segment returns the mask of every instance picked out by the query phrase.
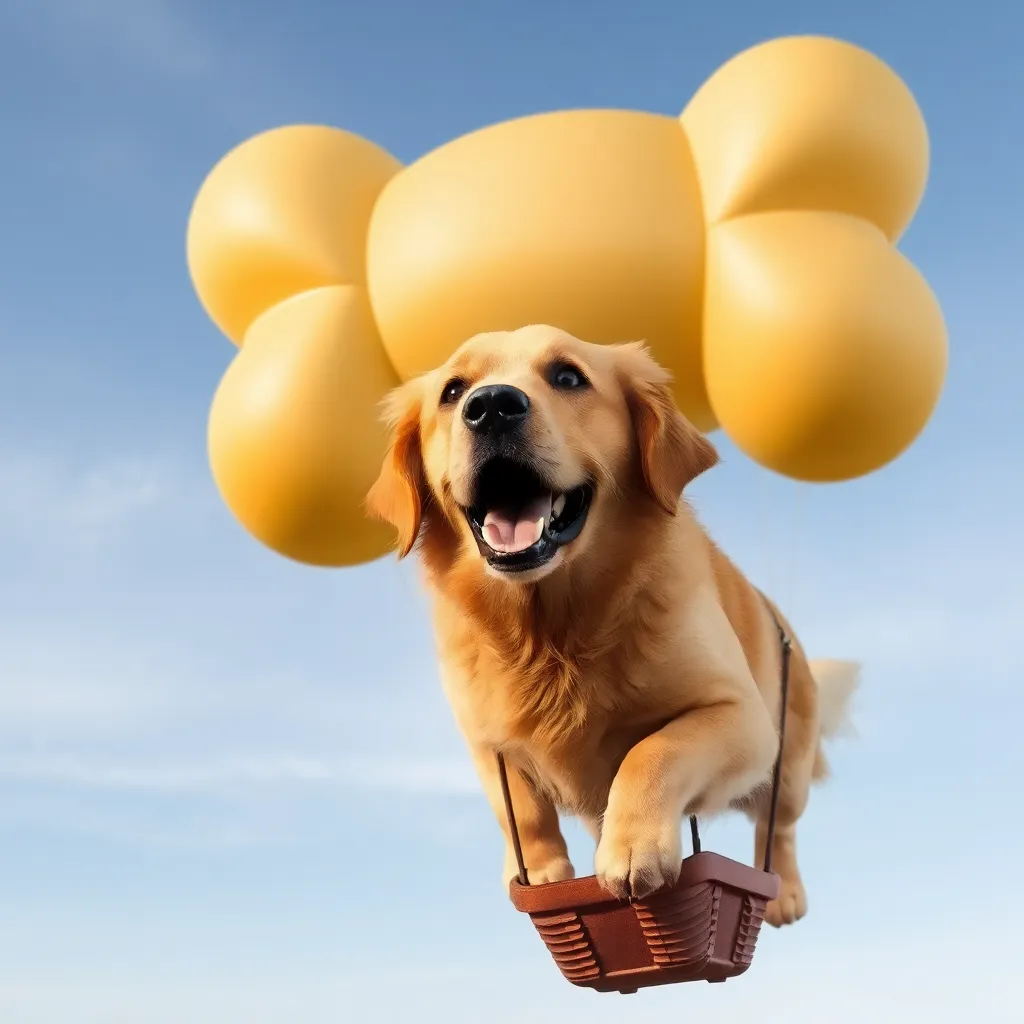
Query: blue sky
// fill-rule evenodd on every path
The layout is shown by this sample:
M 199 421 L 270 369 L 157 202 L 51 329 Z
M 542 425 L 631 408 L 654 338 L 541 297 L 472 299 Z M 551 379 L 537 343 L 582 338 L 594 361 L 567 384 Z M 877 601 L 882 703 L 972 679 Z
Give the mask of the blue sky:
M 1020 306 L 1024 264 L 1021 17 L 1008 3 L 649 3 L 344 4 L 152 0 L 9 0 L 0 11 L 0 95 L 4 96 L 0 285 L 0 1019 L 12 1024 L 333 1021 L 553 1022 L 572 1012 L 609 1024 L 641 1012 L 714 1014 L 715 1021 L 828 1022 L 980 1019 L 1014 1021 L 1023 998 L 1014 916 L 1022 857 L 1019 623 L 1024 622 Z M 703 521 L 757 582 L 782 599 L 814 655 L 862 657 L 867 668 L 856 714 L 860 737 L 834 748 L 835 780 L 815 793 L 800 836 L 812 913 L 796 929 L 765 934 L 752 972 L 726 987 L 684 986 L 621 1000 L 569 988 L 498 886 L 501 844 L 439 690 L 424 605 L 412 569 L 387 561 L 340 573 L 300 568 L 257 546 L 220 505 L 204 459 L 209 399 L 234 351 L 203 316 L 185 275 L 184 227 L 195 189 L 220 155 L 251 134 L 282 123 L 320 121 L 363 133 L 407 161 L 463 132 L 513 115 L 574 106 L 623 106 L 675 113 L 722 60 L 768 36 L 810 31 L 843 36 L 885 57 L 914 89 L 932 131 L 933 171 L 924 204 L 902 246 L 940 295 L 953 344 L 948 386 L 934 421 L 911 452 L 878 475 L 842 486 L 803 488 L 761 472 L 719 437 L 724 463 L 693 490 Z M 723 820 L 707 836 L 722 853 L 749 856 L 747 824 Z M 573 830 L 577 863 L 587 870 L 591 850 Z

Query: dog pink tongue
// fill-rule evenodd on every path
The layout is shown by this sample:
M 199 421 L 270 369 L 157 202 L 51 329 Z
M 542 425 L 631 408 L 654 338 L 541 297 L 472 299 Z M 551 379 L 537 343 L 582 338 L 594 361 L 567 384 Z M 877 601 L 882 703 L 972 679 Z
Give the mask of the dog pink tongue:
M 551 516 L 552 496 L 547 494 L 532 501 L 515 515 L 502 510 L 492 510 L 486 514 L 482 527 L 485 541 L 493 550 L 505 553 L 515 553 L 527 549 L 540 539 L 545 523 Z

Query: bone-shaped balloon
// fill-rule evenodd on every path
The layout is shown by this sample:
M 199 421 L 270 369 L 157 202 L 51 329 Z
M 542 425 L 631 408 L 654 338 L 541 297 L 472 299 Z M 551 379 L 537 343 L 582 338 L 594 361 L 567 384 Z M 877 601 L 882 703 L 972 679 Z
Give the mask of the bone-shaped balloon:
M 214 169 L 197 196 L 188 228 L 189 267 L 198 293 L 211 318 L 242 348 L 218 389 L 210 418 L 210 456 L 216 482 L 234 515 L 260 540 L 287 556 L 322 566 L 361 562 L 387 551 L 391 536 L 363 514 L 362 499 L 378 471 L 386 440 L 375 408 L 391 385 L 442 363 L 463 340 L 478 332 L 547 322 L 598 343 L 643 338 L 673 374 L 679 407 L 704 431 L 720 426 L 752 458 L 784 475 L 819 481 L 849 479 L 877 469 L 899 455 L 923 429 L 938 399 L 946 368 L 946 336 L 939 305 L 918 272 L 892 247 L 920 201 L 927 173 L 928 141 L 920 111 L 904 83 L 881 61 L 849 44 L 813 36 L 774 40 L 740 54 L 714 74 L 678 118 L 635 111 L 577 110 L 531 116 L 491 126 L 452 141 L 404 168 L 372 143 L 338 129 L 296 126 L 263 133 L 232 151 Z

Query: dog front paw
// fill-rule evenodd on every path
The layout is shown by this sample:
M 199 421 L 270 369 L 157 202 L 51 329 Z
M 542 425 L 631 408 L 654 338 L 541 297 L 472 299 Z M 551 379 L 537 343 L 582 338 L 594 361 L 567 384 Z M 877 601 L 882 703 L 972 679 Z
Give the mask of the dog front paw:
M 575 871 L 573 866 L 567 858 L 562 857 L 553 859 L 536 867 L 528 867 L 528 880 L 531 885 L 535 885 L 568 880 L 575 877 Z
M 554 856 L 540 863 L 527 866 L 528 881 L 530 885 L 539 885 L 547 883 L 568 880 L 575 877 L 575 871 L 571 862 L 565 856 Z M 519 874 L 517 862 L 511 853 L 506 860 L 503 875 L 504 884 L 506 888 Z
M 665 822 L 622 821 L 606 817 L 595 857 L 595 872 L 602 886 L 617 898 L 642 899 L 654 892 L 677 881 L 681 869 L 682 849 L 679 821 Z
M 767 904 L 764 920 L 770 925 L 777 928 L 787 924 L 794 923 L 805 915 L 807 910 L 807 901 L 806 892 L 800 879 L 783 878 L 779 897 Z

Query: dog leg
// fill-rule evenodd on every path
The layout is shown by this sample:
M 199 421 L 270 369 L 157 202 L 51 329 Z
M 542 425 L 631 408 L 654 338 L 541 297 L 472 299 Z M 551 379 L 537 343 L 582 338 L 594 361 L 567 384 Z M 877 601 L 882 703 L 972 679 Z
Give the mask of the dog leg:
M 767 904 L 764 921 L 775 927 L 793 923 L 805 915 L 807 908 L 807 896 L 799 871 L 796 855 L 796 832 L 795 823 L 784 824 L 777 820 L 772 849 L 772 870 L 779 875 L 782 881 L 780 896 Z M 755 845 L 758 864 L 762 862 L 767 835 L 766 824 L 759 820 L 755 832 Z
M 574 878 L 574 871 L 560 827 L 557 810 L 554 804 L 522 771 L 513 755 L 505 754 L 508 783 L 529 884 L 540 884 Z M 473 759 L 490 805 L 501 826 L 506 842 L 503 881 L 506 887 L 519 872 L 513 848 L 494 750 L 488 747 L 472 749 Z
M 791 665 L 790 692 L 785 740 L 782 759 L 775 831 L 772 846 L 772 869 L 780 876 L 782 884 L 780 896 L 767 905 L 765 921 L 775 927 L 793 923 L 803 917 L 807 910 L 807 897 L 798 866 L 796 846 L 796 825 L 807 805 L 819 747 L 818 715 L 816 686 L 802 653 L 795 651 Z M 764 857 L 770 808 L 770 792 L 766 790 L 759 795 L 755 811 L 755 863 L 760 867 Z
M 682 861 L 681 822 L 684 813 L 714 813 L 747 794 L 770 775 L 778 748 L 778 738 L 765 705 L 754 691 L 747 697 L 691 710 L 639 742 L 627 753 L 612 783 L 595 860 L 595 870 L 604 887 L 616 896 L 641 898 L 678 878 Z

